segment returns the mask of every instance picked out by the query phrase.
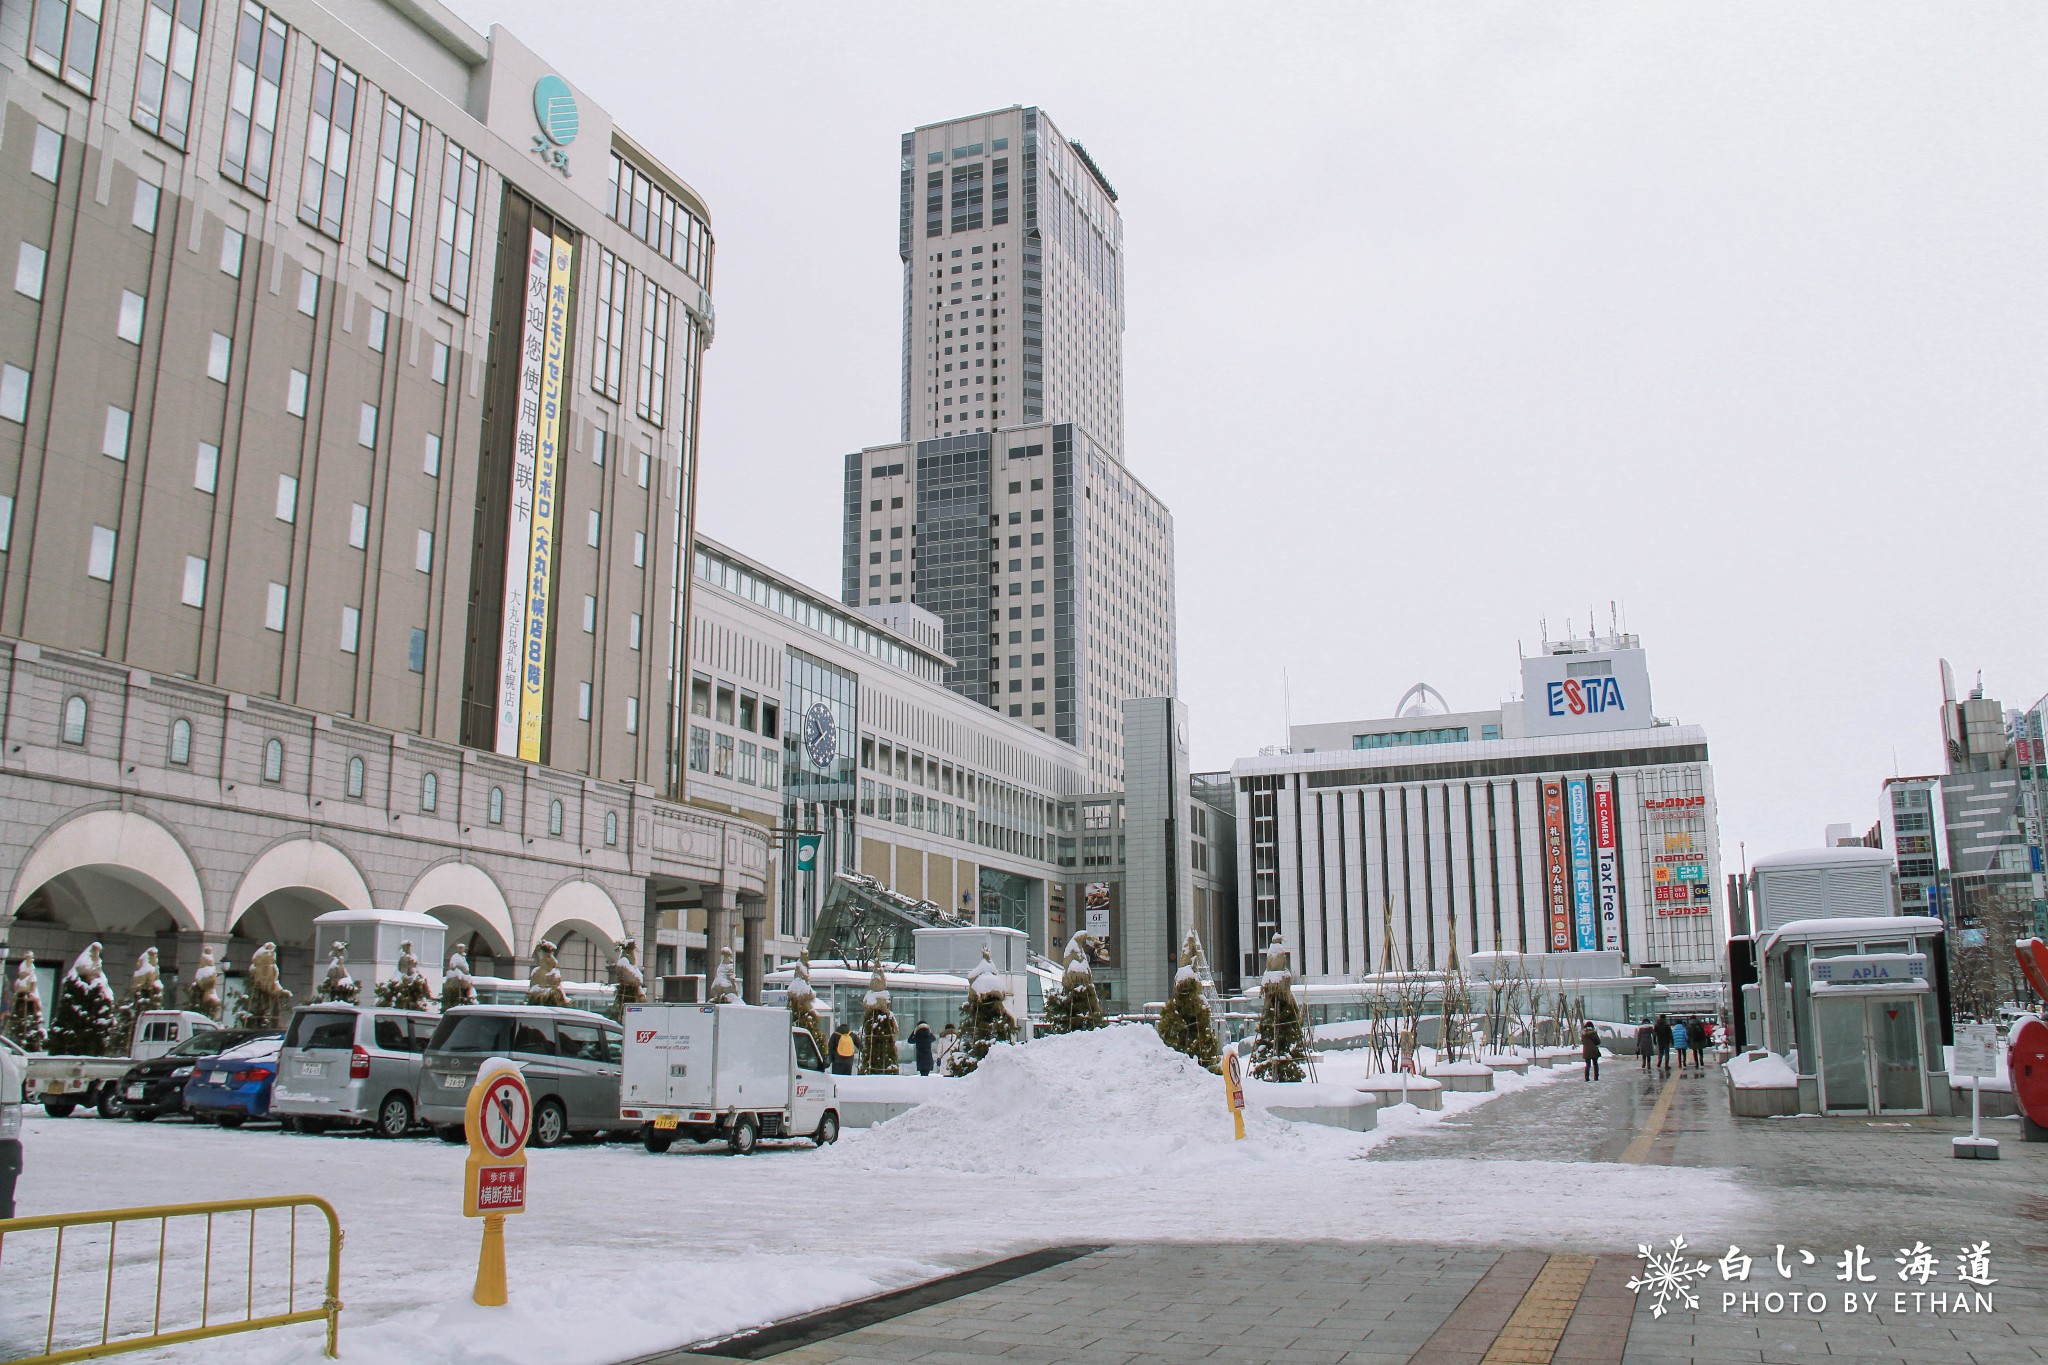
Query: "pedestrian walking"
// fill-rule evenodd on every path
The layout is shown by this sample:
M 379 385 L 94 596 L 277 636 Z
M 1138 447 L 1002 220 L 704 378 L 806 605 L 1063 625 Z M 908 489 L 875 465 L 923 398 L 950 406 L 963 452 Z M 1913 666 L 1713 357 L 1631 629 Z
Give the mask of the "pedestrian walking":
M 1673 1051 L 1677 1054 L 1678 1068 L 1681 1076 L 1685 1073 L 1689 1038 L 1689 1032 L 1686 1021 L 1681 1020 L 1673 1024 L 1671 1043 Z
M 1641 1070 L 1646 1074 L 1651 1072 L 1655 1050 L 1655 1032 L 1653 1024 L 1646 1019 L 1637 1030 L 1635 1042 Z
M 1673 1041 L 1673 1030 L 1668 1015 L 1660 1014 L 1657 1018 L 1653 1032 L 1655 1043 L 1659 1075 L 1666 1076 L 1670 1075 L 1670 1052 Z
M 1583 1024 L 1580 1037 L 1581 1052 L 1584 1063 L 1584 1079 L 1588 1082 L 1598 1078 L 1601 1043 L 1594 1025 L 1589 1021 Z
M 1693 1066 L 1703 1074 L 1705 1062 L 1705 1050 L 1709 1040 L 1709 1032 L 1707 1024 L 1703 1019 L 1695 1018 L 1688 1030 L 1688 1037 L 1693 1057 Z
M 935 1061 L 934 1051 L 937 1041 L 936 1036 L 925 1021 L 919 1020 L 910 1037 L 914 1050 L 917 1073 L 921 1076 L 929 1076 L 934 1069 Z
M 959 1041 L 957 1026 L 949 1022 L 941 1033 L 936 1051 L 936 1062 L 940 1070 L 948 1074 L 952 1058 L 957 1049 Z
M 857 1052 L 857 1045 L 854 1033 L 841 1025 L 835 1029 L 828 1039 L 828 1048 L 832 1072 L 837 1075 L 852 1075 Z

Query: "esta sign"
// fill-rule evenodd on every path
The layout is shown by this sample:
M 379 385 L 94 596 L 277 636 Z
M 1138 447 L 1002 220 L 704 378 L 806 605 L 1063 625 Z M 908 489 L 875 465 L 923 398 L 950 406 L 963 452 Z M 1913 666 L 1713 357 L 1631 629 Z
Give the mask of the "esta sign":
M 1548 682 L 1546 689 L 1547 714 L 1552 717 L 1575 716 L 1625 710 L 1626 706 L 1618 680 L 1611 676 L 1582 678 L 1569 678 Z

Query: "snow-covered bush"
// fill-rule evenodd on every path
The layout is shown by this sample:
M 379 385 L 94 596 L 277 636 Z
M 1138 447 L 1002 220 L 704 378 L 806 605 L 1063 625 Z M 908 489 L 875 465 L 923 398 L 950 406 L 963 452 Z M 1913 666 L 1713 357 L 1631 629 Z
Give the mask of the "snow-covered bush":
M 25 1052 L 43 1052 L 45 1045 L 44 1009 L 31 955 L 24 954 L 13 982 L 9 1009 L 4 1027 L 5 1035 Z
M 1300 1007 L 1292 992 L 1293 977 L 1284 940 L 1276 935 L 1266 951 L 1267 967 L 1261 982 L 1262 1008 L 1250 1060 L 1253 1074 L 1262 1081 L 1297 1082 L 1305 1080 L 1312 1057 L 1306 1038 Z
M 1184 941 L 1172 990 L 1156 1025 L 1160 1038 L 1170 1048 L 1192 1058 L 1213 1072 L 1220 1067 L 1221 1055 L 1213 1019 L 1198 971 L 1200 947 L 1196 934 L 1191 929 Z
M 47 1041 L 52 1054 L 79 1056 L 109 1056 L 115 1051 L 117 1022 L 115 999 L 102 967 L 102 945 L 95 941 L 80 953 L 59 984 L 55 1010 Z
M 980 961 L 970 971 L 968 979 L 968 998 L 964 1007 L 958 1045 L 949 1058 L 949 1071 L 956 1076 L 973 1072 L 995 1044 L 1014 1042 L 1017 1032 L 1017 1021 L 1010 1008 L 1008 987 L 1003 976 L 994 969 L 988 950 L 983 949 Z

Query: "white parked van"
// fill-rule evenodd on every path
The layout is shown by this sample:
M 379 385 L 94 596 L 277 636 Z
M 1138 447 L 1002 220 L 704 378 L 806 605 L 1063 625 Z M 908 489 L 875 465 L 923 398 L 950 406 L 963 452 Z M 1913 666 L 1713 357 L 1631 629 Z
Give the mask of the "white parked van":
M 741 1005 L 631 1005 L 625 1011 L 619 1117 L 640 1123 L 643 1143 L 650 1152 L 666 1152 L 679 1134 L 701 1143 L 722 1136 L 733 1153 L 751 1153 L 761 1138 L 808 1137 L 820 1147 L 836 1140 L 840 1127 L 835 1084 L 811 1034 L 792 1025 L 785 1009 Z

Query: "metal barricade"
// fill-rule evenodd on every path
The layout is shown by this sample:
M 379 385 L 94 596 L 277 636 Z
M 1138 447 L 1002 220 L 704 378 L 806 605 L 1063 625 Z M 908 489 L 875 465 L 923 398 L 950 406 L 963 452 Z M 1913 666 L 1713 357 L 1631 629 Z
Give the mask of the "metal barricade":
M 8 1243 L 27 1233 L 55 1230 L 55 1243 L 51 1259 L 48 1321 L 41 1354 L 17 1358 L 17 1365 L 54 1365 L 274 1327 L 325 1320 L 325 1356 L 337 1357 L 340 1310 L 339 1270 L 343 1233 L 332 1205 L 310 1194 L 250 1199 L 79 1212 L 0 1220 L 0 1277 L 6 1276 Z M 104 1288 L 99 1297 L 99 1340 L 77 1345 L 58 1345 L 60 1297 L 64 1276 L 65 1233 L 97 1226 L 108 1228 Z M 116 1298 L 116 1256 L 123 1224 L 156 1222 L 154 1294 L 147 1332 L 116 1333 Z M 165 1328 L 165 1274 L 173 1219 L 204 1219 L 204 1251 L 200 1270 L 199 1325 Z M 289 1210 L 284 1312 L 257 1312 L 257 1212 L 272 1209 Z M 318 1304 L 300 1307 L 296 1278 L 299 1210 L 316 1209 L 325 1218 L 327 1250 L 324 1294 Z M 214 1301 L 213 1271 L 216 1248 L 231 1250 L 242 1233 L 247 1235 L 241 1315 L 233 1316 Z M 246 1225 L 228 1217 L 246 1213 Z

